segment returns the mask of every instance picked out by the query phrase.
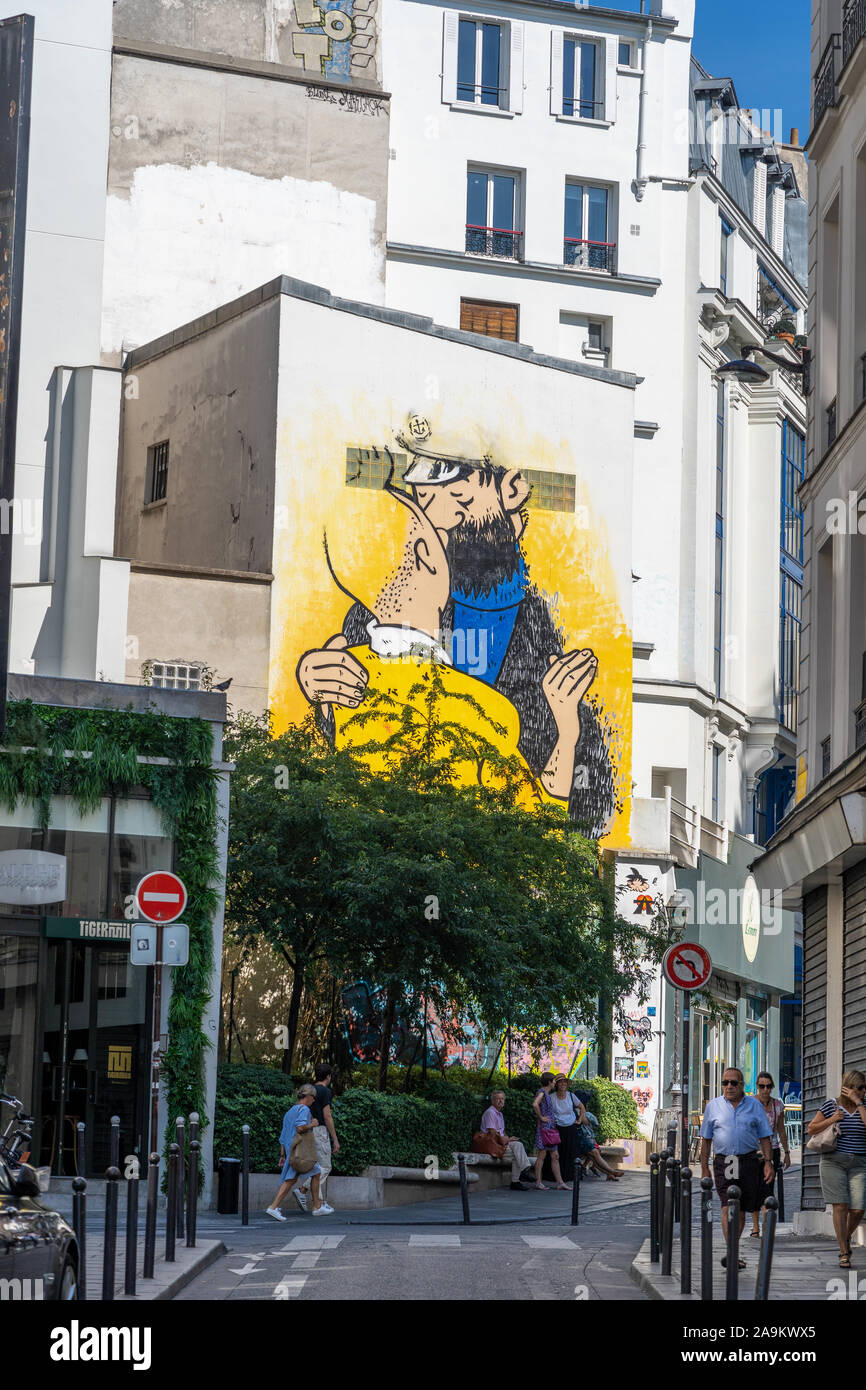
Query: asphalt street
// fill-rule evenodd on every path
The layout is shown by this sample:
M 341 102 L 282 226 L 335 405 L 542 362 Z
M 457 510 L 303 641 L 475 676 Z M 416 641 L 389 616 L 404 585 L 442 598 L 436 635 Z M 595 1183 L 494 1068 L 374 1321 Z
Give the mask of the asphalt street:
M 497 1224 L 460 1226 L 455 1203 L 449 1201 L 316 1218 L 302 1214 L 290 1197 L 285 1207 L 287 1222 L 278 1223 L 264 1213 L 253 1213 L 246 1229 L 234 1218 L 213 1216 L 200 1226 L 201 1234 L 222 1239 L 230 1251 L 177 1295 L 177 1300 L 559 1300 L 645 1300 L 628 1275 L 631 1263 L 646 1234 L 649 1214 L 646 1174 L 628 1174 L 619 1185 L 590 1182 L 582 1184 L 580 1225 L 570 1226 L 570 1193 L 535 1194 L 486 1193 L 472 1196 L 472 1220 Z

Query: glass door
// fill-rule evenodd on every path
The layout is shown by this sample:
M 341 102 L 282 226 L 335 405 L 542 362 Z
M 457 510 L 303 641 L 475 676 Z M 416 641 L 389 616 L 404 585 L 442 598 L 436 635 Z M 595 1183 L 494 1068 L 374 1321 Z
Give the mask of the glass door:
M 85 1175 L 102 1174 L 109 1165 L 110 1123 L 113 1114 L 120 1117 L 121 1155 L 142 1151 L 147 1086 L 149 969 L 131 965 L 128 945 L 89 944 L 64 939 L 48 943 L 48 1002 L 44 1006 L 40 1161 L 58 1175 L 73 1176 L 79 1171 L 76 1139 L 78 1122 L 85 1122 Z

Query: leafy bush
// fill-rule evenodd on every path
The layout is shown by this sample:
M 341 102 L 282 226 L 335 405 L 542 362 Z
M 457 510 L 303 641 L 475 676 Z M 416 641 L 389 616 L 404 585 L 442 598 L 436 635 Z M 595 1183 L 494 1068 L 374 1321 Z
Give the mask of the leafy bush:
M 487 1073 L 448 1068 L 447 1080 L 430 1072 L 425 1083 L 417 1070 L 410 1075 L 409 1092 L 402 1092 L 404 1076 L 394 1076 L 394 1089 L 382 1094 L 371 1087 L 369 1074 L 376 1066 L 356 1069 L 352 1079 L 357 1083 L 333 1100 L 333 1113 L 341 1148 L 333 1163 L 335 1174 L 358 1175 L 370 1164 L 423 1168 L 428 1155 L 435 1154 L 443 1166 L 450 1166 L 452 1152 L 467 1149 L 491 1093 L 497 1085 L 507 1093 L 504 1115 L 506 1131 L 519 1137 L 530 1152 L 534 1145 L 536 1122 L 531 1103 L 538 1087 L 538 1078 L 528 1074 L 514 1078 L 511 1087 L 499 1072 L 487 1086 Z M 294 1103 L 295 1082 L 270 1068 L 258 1066 L 222 1066 L 219 1070 L 214 1126 L 214 1156 L 242 1156 L 242 1124 L 251 1126 L 251 1170 L 277 1173 L 280 1134 L 284 1112 Z M 603 1078 L 573 1083 L 599 1121 L 598 1139 L 601 1143 L 638 1134 L 638 1112 L 634 1100 L 623 1088 Z

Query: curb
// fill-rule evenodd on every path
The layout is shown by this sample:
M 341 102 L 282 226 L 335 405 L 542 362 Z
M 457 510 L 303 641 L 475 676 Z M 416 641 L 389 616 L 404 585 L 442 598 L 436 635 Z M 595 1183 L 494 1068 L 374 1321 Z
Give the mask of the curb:
M 224 1242 L 220 1240 L 202 1242 L 201 1248 L 196 1247 L 193 1258 L 167 1283 L 145 1291 L 151 1295 L 147 1297 L 139 1291 L 135 1295 L 115 1294 L 114 1302 L 141 1303 L 155 1301 L 170 1301 L 184 1288 L 223 1255 L 228 1253 Z M 158 1284 L 159 1269 L 156 1270 L 157 1278 L 152 1284 Z M 165 1262 L 161 1261 L 164 1270 L 166 1267 Z

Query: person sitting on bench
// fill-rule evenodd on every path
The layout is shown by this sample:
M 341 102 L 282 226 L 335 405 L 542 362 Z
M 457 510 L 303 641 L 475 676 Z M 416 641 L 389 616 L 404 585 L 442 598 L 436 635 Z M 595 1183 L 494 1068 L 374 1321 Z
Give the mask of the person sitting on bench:
M 524 1146 L 518 1137 L 506 1135 L 503 1114 L 506 1093 L 502 1090 L 494 1090 L 490 1095 L 491 1104 L 482 1116 L 480 1134 L 473 1136 L 472 1151 L 487 1153 L 496 1158 L 510 1159 L 512 1167 L 511 1190 L 528 1190 L 528 1185 L 520 1181 L 521 1173 L 531 1165 Z

